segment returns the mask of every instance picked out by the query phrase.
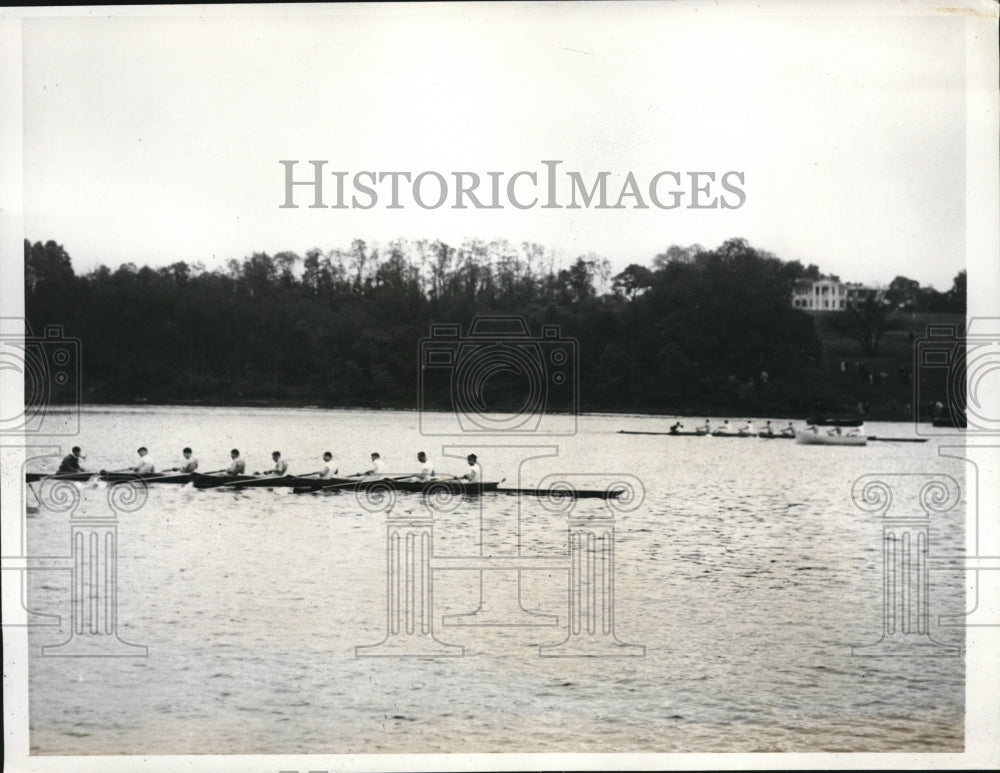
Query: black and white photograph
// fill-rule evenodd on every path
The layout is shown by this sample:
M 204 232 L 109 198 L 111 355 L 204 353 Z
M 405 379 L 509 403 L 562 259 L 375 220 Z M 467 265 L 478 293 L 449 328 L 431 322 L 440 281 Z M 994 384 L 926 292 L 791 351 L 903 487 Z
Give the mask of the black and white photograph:
M 996 2 L 682 1 L 17 7 L 0 11 L 0 405 L 5 771 L 304 771 L 942 768 L 996 768 L 1000 632 L 1000 66 Z

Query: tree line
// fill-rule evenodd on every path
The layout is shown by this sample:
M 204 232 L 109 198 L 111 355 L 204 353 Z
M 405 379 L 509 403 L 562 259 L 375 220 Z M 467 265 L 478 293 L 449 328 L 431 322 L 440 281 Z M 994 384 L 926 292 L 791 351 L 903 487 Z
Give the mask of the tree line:
M 613 277 L 607 260 L 592 254 L 580 256 L 566 268 L 556 268 L 552 254 L 538 244 L 469 240 L 457 246 L 438 241 L 395 241 L 376 246 L 357 239 L 348 247 L 305 252 L 256 253 L 216 270 L 182 262 L 155 269 L 130 263 L 76 275 L 68 252 L 55 241 L 25 243 L 26 319 L 37 336 L 46 325 L 57 324 L 82 343 L 82 397 L 90 402 L 245 404 L 267 403 L 353 407 L 417 407 L 421 343 L 433 324 L 456 323 L 466 332 L 477 315 L 518 315 L 535 335 L 543 325 L 558 325 L 563 337 L 575 339 L 579 364 L 579 406 L 586 411 L 771 411 L 783 415 L 812 409 L 821 347 L 814 317 L 789 305 L 794 279 L 822 276 L 817 266 L 782 260 L 736 237 L 715 248 L 672 246 L 647 265 L 633 264 Z

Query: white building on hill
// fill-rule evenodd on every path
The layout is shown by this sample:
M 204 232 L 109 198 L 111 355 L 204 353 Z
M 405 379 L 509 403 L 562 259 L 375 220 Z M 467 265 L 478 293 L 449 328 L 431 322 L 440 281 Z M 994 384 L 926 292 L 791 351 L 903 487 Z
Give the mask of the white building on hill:
M 797 279 L 792 294 L 792 307 L 808 311 L 843 311 L 850 303 L 862 301 L 866 296 L 874 295 L 878 299 L 884 295 L 884 290 L 876 287 L 865 286 L 859 283 L 847 283 L 829 279 L 814 280 L 810 279 Z

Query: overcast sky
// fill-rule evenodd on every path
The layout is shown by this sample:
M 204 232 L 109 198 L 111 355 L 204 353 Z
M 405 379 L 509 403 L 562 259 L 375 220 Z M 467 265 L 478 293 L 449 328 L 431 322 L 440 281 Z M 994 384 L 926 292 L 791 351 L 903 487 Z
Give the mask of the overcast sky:
M 25 238 L 63 243 L 79 272 L 129 261 L 157 266 L 180 260 L 216 267 L 254 252 L 346 247 L 352 239 L 437 238 L 456 243 L 467 237 L 537 241 L 551 248 L 564 264 L 589 251 L 607 257 L 616 271 L 633 262 L 646 264 L 672 244 L 715 246 L 736 235 L 787 260 L 814 263 L 845 280 L 886 283 L 899 273 L 944 290 L 966 262 L 966 51 L 962 17 L 807 13 L 805 6 L 702 5 L 551 6 L 339 7 L 309 16 L 247 8 L 244 16 L 34 18 L 23 24 Z M 308 159 L 326 160 L 326 171 L 347 171 L 347 189 L 358 171 L 503 172 L 505 180 L 521 169 L 544 175 L 543 160 L 562 160 L 560 172 L 577 171 L 586 179 L 607 170 L 611 204 L 631 171 L 642 189 L 657 172 L 741 172 L 746 203 L 736 209 L 688 209 L 690 190 L 678 209 L 608 209 L 483 209 L 421 208 L 407 198 L 403 209 L 386 209 L 385 185 L 373 209 L 313 209 L 308 192 L 295 192 L 300 209 L 284 209 L 284 159 L 300 160 L 297 175 L 309 177 Z

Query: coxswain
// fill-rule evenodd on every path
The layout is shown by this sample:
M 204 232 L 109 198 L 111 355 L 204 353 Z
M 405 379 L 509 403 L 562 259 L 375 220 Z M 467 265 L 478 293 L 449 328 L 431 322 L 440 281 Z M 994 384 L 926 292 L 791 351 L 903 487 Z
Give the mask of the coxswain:
M 372 466 L 362 474 L 368 476 L 373 476 L 382 477 L 384 474 L 384 464 L 378 452 L 373 452 L 371 455 L 371 462 Z
M 226 474 L 231 476 L 242 475 L 245 471 L 245 461 L 240 457 L 240 453 L 238 449 L 235 448 L 231 450 L 231 457 L 232 461 L 230 465 L 226 470 Z
M 670 434 L 678 434 L 679 430 L 683 427 L 682 423 L 678 421 L 669 428 Z
M 172 472 L 191 473 L 196 471 L 198 466 L 198 460 L 193 457 L 193 453 L 191 447 L 185 447 L 182 451 L 184 462 L 180 466 L 167 470 Z
M 137 474 L 151 474 L 155 473 L 155 463 L 153 459 L 148 453 L 147 447 L 142 446 L 137 451 L 141 461 L 131 470 Z
M 466 480 L 470 483 L 482 483 L 482 469 L 477 460 L 476 454 L 469 454 L 467 457 L 467 462 L 469 466 L 469 470 L 462 476 L 462 480 Z
M 81 447 L 74 446 L 69 454 L 63 458 L 56 474 L 83 472 L 84 471 L 80 465 L 79 460 L 87 458 L 82 455 Z

